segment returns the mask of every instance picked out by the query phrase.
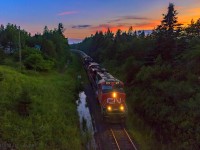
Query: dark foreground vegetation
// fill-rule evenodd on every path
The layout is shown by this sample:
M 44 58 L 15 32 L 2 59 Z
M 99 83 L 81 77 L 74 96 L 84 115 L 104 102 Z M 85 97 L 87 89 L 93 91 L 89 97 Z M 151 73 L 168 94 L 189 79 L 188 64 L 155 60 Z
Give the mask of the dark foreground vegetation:
M 48 149 L 81 149 L 82 140 L 80 132 L 78 115 L 76 109 L 76 99 L 78 94 L 79 84 L 75 79 L 79 70 L 77 63 L 78 59 L 70 55 L 68 43 L 63 34 L 63 28 L 62 24 L 59 24 L 58 29 L 50 30 L 46 27 L 43 34 L 39 34 L 32 36 L 23 30 L 19 30 L 17 26 L 12 24 L 9 24 L 5 27 L 1 24 L 0 33 L 0 149 L 17 149 L 21 150 L 42 149 L 40 150 Z M 20 46 L 21 48 L 21 63 L 19 62 Z
M 146 149 L 200 149 L 200 89 L 199 87 L 200 83 L 200 19 L 196 21 L 192 21 L 186 28 L 177 22 L 177 12 L 174 8 L 174 4 L 169 4 L 167 13 L 164 15 L 160 25 L 155 28 L 151 34 L 145 35 L 144 31 L 133 31 L 132 26 L 127 33 L 119 30 L 114 35 L 109 29 L 104 33 L 100 31 L 90 37 L 84 39 L 82 43 L 77 44 L 70 46 L 73 48 L 83 50 L 97 61 L 102 63 L 114 74 L 123 80 L 127 89 L 129 109 L 129 120 L 133 120 L 131 124 L 134 126 L 135 120 L 131 117 L 136 115 L 143 120 L 142 122 L 150 127 L 157 140 L 160 145 L 152 145 Z

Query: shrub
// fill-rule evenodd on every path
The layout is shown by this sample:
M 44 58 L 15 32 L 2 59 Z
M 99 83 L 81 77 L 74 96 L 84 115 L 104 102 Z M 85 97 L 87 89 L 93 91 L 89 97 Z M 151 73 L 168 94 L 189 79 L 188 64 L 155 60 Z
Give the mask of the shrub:
M 27 69 L 32 69 L 36 71 L 37 70 L 42 70 L 43 60 L 44 62 L 42 55 L 40 54 L 31 54 L 25 59 L 24 64 Z
M 27 69 L 38 71 L 47 71 L 51 70 L 54 66 L 56 64 L 51 60 L 44 60 L 41 54 L 37 53 L 33 54 L 31 54 L 25 59 L 24 64 Z

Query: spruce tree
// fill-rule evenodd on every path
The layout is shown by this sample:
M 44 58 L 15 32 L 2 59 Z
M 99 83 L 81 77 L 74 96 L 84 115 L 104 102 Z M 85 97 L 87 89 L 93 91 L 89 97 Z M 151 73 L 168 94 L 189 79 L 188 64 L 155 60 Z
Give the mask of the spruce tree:
M 60 23 L 58 25 L 58 33 L 63 36 L 65 35 L 63 35 L 65 30 L 63 25 L 64 24 Z
M 172 61 L 173 57 L 177 50 L 176 45 L 177 37 L 179 36 L 181 27 L 181 24 L 178 23 L 177 12 L 174 8 L 174 4 L 172 3 L 169 4 L 169 5 L 167 14 L 163 14 L 163 20 L 161 21 L 161 25 L 158 26 L 153 32 L 153 34 L 156 40 L 156 55 L 157 57 L 160 53 L 162 57 L 162 59 L 168 61 Z

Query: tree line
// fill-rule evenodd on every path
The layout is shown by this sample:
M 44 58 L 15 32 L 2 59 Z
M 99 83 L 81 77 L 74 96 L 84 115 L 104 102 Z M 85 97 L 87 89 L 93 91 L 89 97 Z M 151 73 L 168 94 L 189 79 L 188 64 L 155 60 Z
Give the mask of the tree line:
M 31 36 L 31 34 L 26 31 L 21 29 L 16 25 L 8 23 L 6 26 L 2 25 L 0 27 L 0 63 L 3 64 L 7 64 L 8 59 L 11 59 L 15 65 L 19 65 L 19 50 L 21 50 L 22 65 L 24 68 L 39 71 L 46 71 L 51 70 L 56 68 L 60 70 L 61 69 L 65 67 L 67 60 L 69 60 L 70 56 L 69 47 L 67 39 L 63 36 L 64 30 L 63 23 L 59 23 L 57 28 L 53 29 L 54 30 L 49 30 L 47 26 L 44 27 L 44 30 L 42 34 L 37 33 L 33 36 Z
M 154 29 L 153 29 L 151 34 L 146 35 L 144 31 L 134 31 L 131 26 L 128 31 L 123 32 L 119 29 L 115 34 L 109 29 L 104 33 L 99 31 L 89 37 L 85 38 L 81 43 L 71 45 L 71 47 L 82 50 L 91 56 L 97 61 L 102 63 L 125 82 L 129 106 L 129 113 L 134 113 L 144 120 L 145 123 L 152 127 L 156 134 L 156 137 L 163 143 L 172 148 L 179 149 L 200 149 L 200 121 L 199 123 L 200 115 L 200 75 L 200 18 L 196 21 L 192 20 L 188 26 L 184 26 L 178 22 L 178 15 L 177 10 L 175 10 L 174 4 L 170 3 L 168 7 L 168 11 L 164 14 L 160 24 Z

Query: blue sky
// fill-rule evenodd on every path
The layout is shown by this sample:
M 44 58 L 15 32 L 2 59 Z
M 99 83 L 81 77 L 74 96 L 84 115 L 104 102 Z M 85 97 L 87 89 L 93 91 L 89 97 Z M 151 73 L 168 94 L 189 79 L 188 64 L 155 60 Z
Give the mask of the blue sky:
M 55 28 L 59 22 L 63 23 L 66 29 L 65 34 L 66 37 L 74 39 L 82 39 L 85 37 L 95 33 L 96 30 L 101 30 L 105 31 L 109 27 L 115 32 L 119 27 L 123 30 L 127 30 L 131 26 L 137 30 L 148 30 L 152 29 L 159 24 L 163 13 L 166 13 L 168 5 L 171 2 L 175 4 L 175 8 L 179 11 L 179 21 L 185 24 L 189 23 L 191 19 L 196 19 L 200 18 L 200 0 L 175 0 L 171 1 L 167 0 L 102 0 L 1 0 L 0 19 L 0 23 L 3 24 L 11 23 L 19 25 L 26 30 L 33 34 L 38 32 L 41 33 L 45 25 L 46 25 L 51 29 Z

